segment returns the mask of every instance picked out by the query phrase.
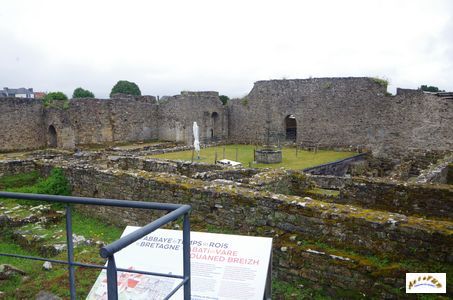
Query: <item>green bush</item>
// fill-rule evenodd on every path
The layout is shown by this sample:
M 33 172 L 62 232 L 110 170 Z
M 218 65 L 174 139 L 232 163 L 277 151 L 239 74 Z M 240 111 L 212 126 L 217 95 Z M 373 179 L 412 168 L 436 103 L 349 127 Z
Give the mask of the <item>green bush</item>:
M 45 106 L 49 106 L 54 100 L 61 101 L 68 100 L 68 97 L 62 92 L 51 92 L 44 96 L 45 97 L 41 100 L 43 101 Z
M 371 79 L 373 80 L 373 81 L 378 84 L 384 87 L 387 87 L 389 83 L 390 82 L 386 79 L 384 79 L 376 77 Z
M 29 186 L 25 186 L 18 188 L 14 188 L 8 190 L 14 192 L 31 193 L 38 194 L 61 195 L 70 195 L 71 192 L 69 183 L 64 174 L 62 170 L 56 168 L 52 169 L 50 175 L 46 178 L 42 178 L 37 181 L 36 184 Z
M 141 92 L 138 86 L 133 82 L 126 81 L 124 80 L 119 80 L 112 89 L 110 94 L 110 98 L 113 94 L 120 93 L 131 95 L 140 96 Z
M 223 104 L 224 105 L 226 105 L 229 100 L 229 97 L 225 95 L 220 95 L 219 97 Z
M 62 92 L 51 92 L 44 96 L 43 101 L 61 100 L 68 100 L 68 97 Z
M 445 92 L 445 90 L 440 90 L 438 87 L 434 86 L 421 85 L 419 89 L 423 91 L 432 92 Z
M 84 88 L 79 87 L 75 89 L 73 93 L 72 98 L 93 98 L 95 97 L 93 93 L 91 91 L 83 89 Z

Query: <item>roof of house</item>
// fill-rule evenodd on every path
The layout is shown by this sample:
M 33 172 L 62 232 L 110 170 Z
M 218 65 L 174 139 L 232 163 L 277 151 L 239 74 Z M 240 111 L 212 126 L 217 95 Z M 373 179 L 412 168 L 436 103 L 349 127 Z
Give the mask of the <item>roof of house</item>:
M 32 95 L 33 93 L 33 88 L 20 88 L 14 89 L 16 88 L 10 88 L 6 87 L 2 90 L 0 90 L 0 96 L 7 97 L 7 96 L 11 96 L 19 94 Z
M 33 93 L 33 89 L 32 88 L 26 89 L 28 88 L 18 88 L 16 89 L 4 88 L 7 89 L 8 93 L 15 94 L 29 94 Z

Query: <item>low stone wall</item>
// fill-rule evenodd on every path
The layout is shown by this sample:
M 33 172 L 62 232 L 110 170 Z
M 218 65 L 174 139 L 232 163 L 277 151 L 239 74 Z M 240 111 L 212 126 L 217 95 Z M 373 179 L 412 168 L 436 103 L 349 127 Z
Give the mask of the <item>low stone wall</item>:
M 273 237 L 274 275 L 283 280 L 294 280 L 323 288 L 336 298 L 363 297 L 396 298 L 404 284 L 405 272 L 421 271 L 436 261 L 446 266 L 451 266 L 453 249 L 452 222 L 429 220 L 346 205 L 330 203 L 293 196 L 277 194 L 264 190 L 249 189 L 234 183 L 229 184 L 203 181 L 174 174 L 139 171 L 122 171 L 89 166 L 63 165 L 64 171 L 71 184 L 75 196 L 95 197 L 190 204 L 193 209 L 191 220 L 193 230 L 205 230 L 210 226 L 241 234 Z M 80 210 L 118 225 L 143 225 L 162 215 L 143 210 L 93 206 L 77 206 Z M 380 257 L 398 262 L 404 259 L 416 259 L 418 268 L 407 267 L 394 262 L 383 264 L 374 261 Z M 272 178 L 263 173 L 250 184 L 268 186 L 267 178 Z M 37 163 L 40 170 L 49 170 L 56 162 Z
M 453 154 L 447 156 L 440 160 L 434 165 L 427 169 L 422 171 L 420 175 L 417 178 L 417 183 L 425 183 L 429 182 L 442 183 L 448 183 L 447 178 L 451 168 L 450 166 L 453 164 Z
M 245 168 L 243 169 L 236 169 L 228 168 L 228 169 L 196 173 L 190 176 L 196 179 L 209 180 L 207 181 L 217 180 L 222 179 L 220 180 L 225 180 L 243 183 L 249 183 L 251 177 L 263 171 L 260 169 Z
M 317 175 L 327 175 L 344 176 L 348 170 L 351 164 L 359 162 L 365 160 L 368 154 L 367 153 L 363 153 L 355 156 L 344 159 L 337 161 L 309 168 L 304 169 L 303 171 L 310 174 Z
M 1 161 L 0 162 L 0 177 L 2 176 L 11 175 L 15 175 L 17 174 L 31 172 L 37 169 L 37 168 L 33 160 L 3 160 Z
M 314 175 L 308 174 L 308 178 L 313 181 L 316 185 L 316 186 L 320 188 L 331 189 L 339 189 L 344 187 L 344 186 L 352 181 L 352 177 L 342 177 L 330 175 Z
M 113 156 L 109 157 L 108 166 L 111 167 L 116 167 L 123 170 L 127 170 L 131 169 L 140 170 L 151 172 L 156 172 L 177 173 L 183 175 L 190 176 L 196 173 L 203 172 L 207 172 L 217 170 L 223 170 L 222 166 L 203 163 L 180 161 L 165 160 L 157 159 L 148 159 L 136 157 L 121 157 Z
M 340 196 L 337 202 L 351 204 L 357 204 L 363 207 L 390 211 L 412 215 L 420 215 L 430 217 L 440 217 L 453 219 L 453 188 L 451 185 L 433 184 L 415 184 L 387 181 L 376 179 L 355 178 L 345 182 L 344 188 L 340 190 Z
M 171 174 L 153 174 L 143 171 L 138 172 L 98 171 L 94 169 L 78 168 L 70 168 L 65 171 L 72 185 L 74 195 L 82 196 L 130 199 L 142 201 L 172 202 L 191 204 L 193 208 L 193 219 L 222 227 L 252 233 L 261 234 L 266 231 L 281 230 L 290 233 L 297 233 L 307 239 L 325 241 L 334 245 L 352 247 L 358 252 L 378 255 L 385 254 L 394 257 L 417 257 L 423 259 L 429 258 L 444 262 L 453 260 L 452 253 L 453 240 L 451 222 L 435 221 L 378 211 L 367 210 L 351 206 L 304 199 L 300 197 L 275 194 L 265 191 L 256 191 L 232 185 L 216 185 L 210 182 L 208 187 L 201 181 Z M 108 208 L 89 207 L 88 212 L 109 218 L 108 220 L 122 224 L 144 222 L 149 222 L 152 216 L 148 213 L 144 215 L 123 213 L 123 210 L 112 211 Z

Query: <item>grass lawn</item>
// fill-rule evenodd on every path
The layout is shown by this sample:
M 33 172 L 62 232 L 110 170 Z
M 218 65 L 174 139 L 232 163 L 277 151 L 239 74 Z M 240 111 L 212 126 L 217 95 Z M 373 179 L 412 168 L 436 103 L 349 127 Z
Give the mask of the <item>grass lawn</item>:
M 278 168 L 282 167 L 290 169 L 302 169 L 322 164 L 339 160 L 356 155 L 358 153 L 352 152 L 341 152 L 324 150 L 320 150 L 316 153 L 308 151 L 299 150 L 296 157 L 296 149 L 288 147 L 282 149 L 283 160 L 282 163 L 274 164 L 253 164 L 253 155 L 255 146 L 251 145 L 227 145 L 225 148 L 225 158 L 223 155 L 223 146 L 212 147 L 201 149 L 200 154 L 200 160 L 196 159 L 196 153 L 193 161 L 209 163 L 213 164 L 215 159 L 215 153 L 217 153 L 217 161 L 224 158 L 241 162 L 244 167 L 248 167 L 251 162 L 253 167 L 258 168 Z M 186 151 L 174 152 L 149 156 L 152 158 L 159 158 L 175 160 L 182 160 L 191 161 L 192 157 L 192 150 Z

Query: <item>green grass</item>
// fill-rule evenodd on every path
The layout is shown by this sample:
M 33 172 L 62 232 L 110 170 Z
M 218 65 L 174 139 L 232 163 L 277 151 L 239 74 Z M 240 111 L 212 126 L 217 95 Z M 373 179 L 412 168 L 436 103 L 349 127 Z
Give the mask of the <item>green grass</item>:
M 282 149 L 283 160 L 282 163 L 274 164 L 252 164 L 252 167 L 259 168 L 278 168 L 283 167 L 289 169 L 302 169 L 347 158 L 357 154 L 353 152 L 343 152 L 320 150 L 316 153 L 308 151 L 299 150 L 296 157 L 296 149 L 294 148 L 286 147 Z M 244 167 L 248 167 L 253 161 L 253 155 L 255 146 L 251 145 L 227 145 L 225 148 L 225 158 L 228 159 L 241 162 Z M 200 154 L 200 160 L 196 159 L 196 153 L 194 159 L 195 162 L 214 163 L 215 153 L 217 153 L 217 160 L 223 159 L 223 146 L 215 146 L 217 147 L 212 147 L 201 149 Z M 174 160 L 180 160 L 191 161 L 192 157 L 192 150 L 187 151 L 173 152 L 149 156 L 152 158 L 158 158 Z
M 0 256 L 0 264 L 10 264 L 26 272 L 26 276 L 15 275 L 8 279 L 0 281 L 0 291 L 5 293 L 5 299 L 33 299 L 39 291 L 44 290 L 55 294 L 65 299 L 69 299 L 68 269 L 65 265 L 53 264 L 52 270 L 44 271 L 42 267 L 44 262 Z M 50 176 L 46 178 L 40 178 L 36 172 L 0 177 L 1 186 L 10 191 L 66 195 L 70 193 L 69 185 L 61 170 L 56 169 L 52 171 Z M 74 209 L 72 217 L 74 234 L 81 235 L 88 239 L 93 239 L 107 243 L 112 242 L 120 237 L 123 229 L 105 223 L 95 218 L 81 214 Z M 12 229 L 3 227 L 0 233 L 0 253 L 7 253 L 34 256 L 42 256 L 30 247 L 24 248 L 17 244 L 12 237 Z M 101 270 L 77 267 L 76 272 L 77 299 L 85 299 Z M 105 260 L 100 257 L 98 245 L 80 246 L 75 248 L 75 260 L 84 263 L 104 264 Z M 27 208 L 29 204 L 37 205 L 41 203 L 22 200 L 0 199 L 6 208 L 14 207 L 19 204 L 23 205 L 24 214 L 28 214 Z M 65 222 L 63 218 L 56 226 L 46 226 L 42 229 L 51 237 L 55 230 L 65 229 Z M 53 258 L 65 261 L 67 257 L 67 252 L 63 251 Z
M 38 181 L 39 177 L 39 173 L 37 171 L 33 171 L 31 172 L 23 173 L 15 175 L 9 175 L 1 177 L 0 178 L 0 190 L 3 190 L 9 188 L 19 188 L 25 186 L 33 185 Z
M 33 299 L 36 294 L 41 290 L 46 290 L 66 299 L 69 298 L 68 275 L 67 266 L 54 264 L 52 271 L 43 271 L 42 266 L 43 262 L 24 259 L 5 257 L 0 257 L 0 264 L 10 264 L 26 272 L 31 279 L 22 283 L 22 276 L 14 276 L 7 280 L 0 281 L 0 290 L 6 293 L 6 299 Z M 119 238 L 123 230 L 117 227 L 106 224 L 94 218 L 83 215 L 75 211 L 73 214 L 73 234 L 82 235 L 86 238 L 93 238 L 104 242 L 109 243 Z M 77 267 L 76 272 L 77 296 L 81 299 L 86 297 L 97 277 L 100 271 L 99 269 L 88 269 Z M 99 252 L 99 246 L 80 246 L 75 248 L 75 260 L 84 263 L 104 264 L 105 260 L 100 257 Z M 0 252 L 36 256 L 42 256 L 35 251 L 29 248 L 25 249 L 16 244 L 7 232 L 2 231 L 0 237 Z M 63 251 L 53 259 L 67 260 L 67 252 Z M 64 228 L 64 219 L 58 225 L 55 229 Z M 48 228 L 50 234 L 51 227 Z
M 73 232 L 78 235 L 82 235 L 87 238 L 92 238 L 103 241 L 103 242 L 110 243 L 116 240 L 122 235 L 123 229 L 120 228 L 113 225 L 109 225 L 102 221 L 98 219 L 93 217 L 89 217 L 76 211 L 72 216 L 73 226 Z

